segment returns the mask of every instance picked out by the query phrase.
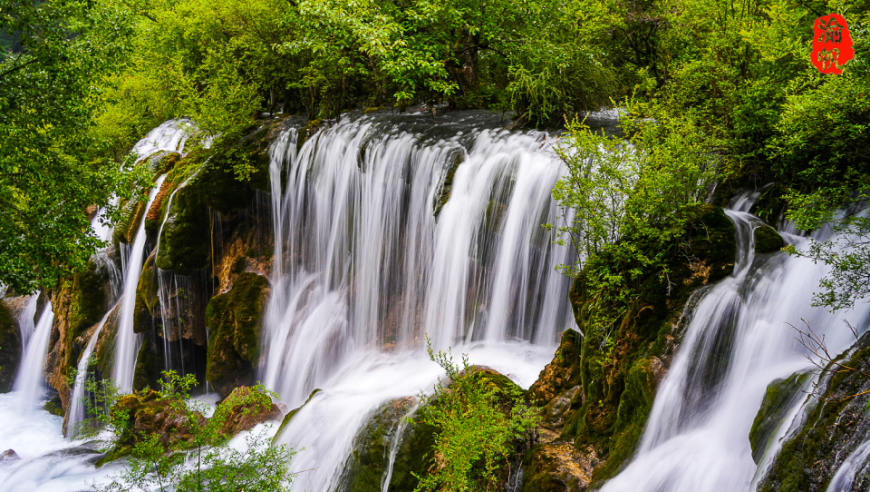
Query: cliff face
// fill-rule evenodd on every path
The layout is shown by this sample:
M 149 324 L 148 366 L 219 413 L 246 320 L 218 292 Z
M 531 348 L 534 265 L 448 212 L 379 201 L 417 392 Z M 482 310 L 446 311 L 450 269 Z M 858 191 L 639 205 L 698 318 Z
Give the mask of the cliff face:
M 684 237 L 676 239 L 668 261 L 668 278 L 662 278 L 658 271 L 643 270 L 643 266 L 621 264 L 618 259 L 605 257 L 596 260 L 625 275 L 633 293 L 622 306 L 610 301 L 606 292 L 591 292 L 588 286 L 589 265 L 576 279 L 569 294 L 580 333 L 565 332 L 553 362 L 546 367 L 530 390 L 530 398 L 541 407 L 544 420 L 541 442 L 524 457 L 525 490 L 582 490 L 599 485 L 616 474 L 632 455 L 642 433 L 654 400 L 656 388 L 667 372 L 669 363 L 682 334 L 682 313 L 694 292 L 731 274 L 736 251 L 734 226 L 719 207 L 701 206 Z M 592 325 L 589 318 L 604 314 L 614 321 L 606 326 Z M 628 271 L 639 267 L 643 273 L 628 279 Z M 597 302 L 602 297 L 608 301 Z

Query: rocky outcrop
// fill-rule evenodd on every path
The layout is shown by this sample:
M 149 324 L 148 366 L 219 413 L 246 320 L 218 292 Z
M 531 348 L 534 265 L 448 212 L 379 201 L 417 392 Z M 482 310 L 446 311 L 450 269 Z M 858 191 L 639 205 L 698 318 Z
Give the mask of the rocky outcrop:
M 785 379 L 779 379 L 772 382 L 768 387 L 761 405 L 751 428 L 749 436 L 753 460 L 759 463 L 771 443 L 771 439 L 780 426 L 789 424 L 785 420 L 789 409 L 801 399 L 806 396 L 801 390 L 811 375 L 810 373 L 797 373 Z
M 870 373 L 870 337 L 864 336 L 858 344 L 859 349 L 852 354 L 839 357 L 839 363 L 854 370 L 846 370 L 834 363 L 829 364 L 822 373 L 820 382 L 808 396 L 797 390 L 799 397 L 808 398 L 806 413 L 801 415 L 798 430 L 784 442 L 767 475 L 759 485 L 758 492 L 822 492 L 828 490 L 828 486 L 837 471 L 852 453 L 870 437 L 870 420 L 867 416 L 867 407 L 870 402 L 870 379 L 865 375 Z M 857 463 L 856 475 L 849 490 L 866 490 L 870 484 L 870 470 L 865 463 Z M 781 387 L 784 396 L 772 396 L 778 400 L 791 397 L 795 394 Z
M 602 268 L 622 276 L 631 296 L 618 296 L 608 292 L 591 292 L 584 271 L 576 279 L 569 294 L 578 327 L 584 336 L 566 332 L 553 360 L 530 389 L 529 396 L 541 409 L 543 421 L 540 429 L 541 443 L 524 456 L 524 483 L 532 490 L 577 490 L 594 489 L 621 470 L 633 453 L 642 433 L 654 400 L 656 388 L 663 377 L 683 330 L 682 312 L 693 292 L 731 274 L 736 251 L 734 226 L 720 208 L 704 205 L 698 207 L 683 237 L 676 238 L 666 257 L 668 276 L 663 278 L 659 270 L 625 263 L 624 259 L 603 254 L 594 259 L 589 271 Z M 611 322 L 592 324 L 590 319 L 605 319 Z
M 53 388 L 58 391 L 63 408 L 68 409 L 70 388 L 67 383 L 71 369 L 75 368 L 77 360 L 84 345 L 78 342 L 86 331 L 100 321 L 109 307 L 108 303 L 111 297 L 109 275 L 106 270 L 107 264 L 98 262 L 92 257 L 84 271 L 60 282 L 57 288 L 52 291 L 51 298 L 55 319 L 50 339 L 48 355 L 46 361 L 46 379 Z
M 206 312 L 206 321 L 210 331 L 206 376 L 209 382 L 223 395 L 227 395 L 237 386 L 251 384 L 254 373 L 254 364 L 257 360 L 261 320 L 264 306 L 269 293 L 268 282 L 264 277 L 253 273 L 241 273 L 235 280 L 233 287 L 229 292 L 216 296 L 210 300 Z
M 4 300 L 0 304 L 0 393 L 4 393 L 10 391 L 12 387 L 21 357 L 22 345 L 21 335 L 17 317 L 10 306 L 10 301 Z M 20 304 L 20 302 L 13 301 L 13 304 Z

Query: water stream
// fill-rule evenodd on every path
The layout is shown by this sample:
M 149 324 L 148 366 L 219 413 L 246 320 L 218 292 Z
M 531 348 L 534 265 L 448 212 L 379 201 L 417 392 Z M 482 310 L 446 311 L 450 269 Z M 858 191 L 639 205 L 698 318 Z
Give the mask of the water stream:
M 40 402 L 47 388 L 44 371 L 46 353 L 47 355 L 54 315 L 50 300 L 44 307 L 32 334 L 24 348 L 13 390 L 18 396 L 21 412 L 32 412 Z
M 849 347 L 855 338 L 842 322 L 845 318 L 862 332 L 867 328 L 868 316 L 864 309 L 833 313 L 812 306 L 812 295 L 828 270 L 824 265 L 781 252 L 754 258 L 752 232 L 758 220 L 746 212 L 752 200 L 744 195 L 727 213 L 737 227 L 738 251 L 733 274 L 708 291 L 693 313 L 690 324 L 667 376 L 660 386 L 639 449 L 630 465 L 603 488 L 602 492 L 712 492 L 753 490 L 759 468 L 753 460 L 748 436 L 767 387 L 773 381 L 813 367 L 806 358 L 807 350 L 795 340 L 797 333 L 791 325 L 800 326 L 804 319 L 825 339 L 833 354 Z M 777 441 L 767 449 L 766 459 L 761 462 L 761 474 L 781 444 Z M 796 247 L 805 247 L 809 239 L 786 235 Z M 794 417 L 798 411 L 794 407 L 789 414 Z

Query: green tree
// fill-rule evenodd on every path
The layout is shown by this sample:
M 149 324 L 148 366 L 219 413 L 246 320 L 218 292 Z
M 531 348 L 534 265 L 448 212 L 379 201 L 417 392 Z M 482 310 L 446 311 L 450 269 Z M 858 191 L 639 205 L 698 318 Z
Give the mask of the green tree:
M 60 277 L 82 268 L 101 242 L 91 234 L 85 209 L 91 205 L 108 206 L 112 193 L 129 195 L 132 182 L 139 175 L 105 157 L 105 143 L 90 133 L 99 105 L 101 79 L 121 65 L 128 51 L 131 26 L 126 12 L 107 2 L 47 0 L 43 2 L 3 0 L 0 4 L 0 31 L 14 35 L 17 40 L 15 49 L 0 51 L 0 281 L 21 294 L 32 292 L 39 285 L 50 286 Z

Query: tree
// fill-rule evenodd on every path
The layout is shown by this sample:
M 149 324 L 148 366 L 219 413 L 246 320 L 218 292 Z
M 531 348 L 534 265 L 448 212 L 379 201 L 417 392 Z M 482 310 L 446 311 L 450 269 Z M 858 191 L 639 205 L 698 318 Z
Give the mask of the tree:
M 101 78 L 113 71 L 126 56 L 130 26 L 126 13 L 107 2 L 49 0 L 45 2 L 2 0 L 0 4 L 0 31 L 14 35 L 17 41 L 13 48 L 0 52 L 0 281 L 21 294 L 32 292 L 39 285 L 50 286 L 60 277 L 85 267 L 88 257 L 102 244 L 91 233 L 85 210 L 91 206 L 106 207 L 113 193 L 128 194 L 137 175 L 104 155 L 104 143 L 90 133 L 99 105 Z

